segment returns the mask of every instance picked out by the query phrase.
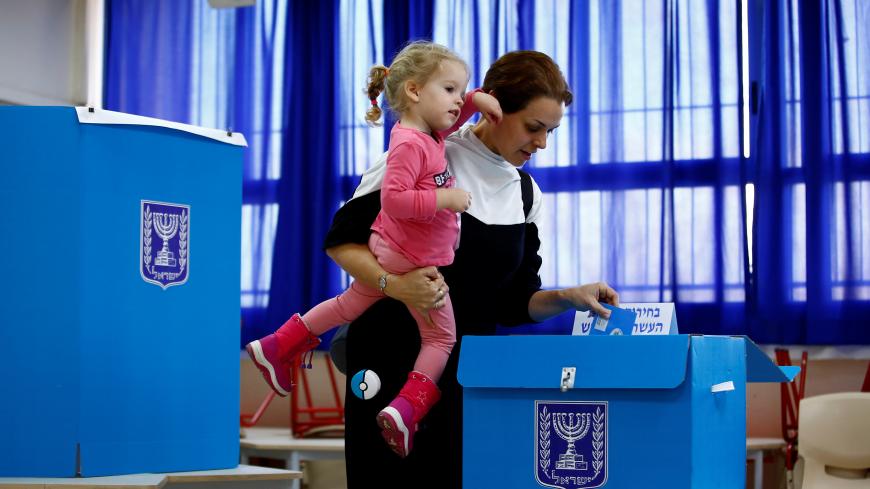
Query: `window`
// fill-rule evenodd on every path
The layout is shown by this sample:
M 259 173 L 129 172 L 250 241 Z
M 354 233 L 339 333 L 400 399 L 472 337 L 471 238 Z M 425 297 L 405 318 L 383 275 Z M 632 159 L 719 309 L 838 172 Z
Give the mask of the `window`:
M 801 4 L 795 0 L 779 0 L 781 42 L 783 46 L 785 119 L 783 141 L 787 203 L 786 210 L 791 216 L 790 228 L 791 256 L 790 299 L 797 302 L 807 302 L 809 263 L 824 257 L 814 256 L 815 243 L 822 241 L 824 250 L 830 235 L 829 263 L 819 270 L 825 272 L 830 269 L 829 278 L 820 278 L 823 290 L 829 290 L 833 301 L 847 300 L 847 289 L 852 300 L 870 300 L 870 242 L 865 238 L 870 230 L 870 216 L 867 212 L 870 187 L 870 93 L 870 72 L 866 69 L 870 54 L 867 48 L 870 37 L 870 4 L 854 0 L 824 1 L 823 11 L 827 16 L 826 62 L 831 76 L 823 81 L 830 84 L 830 141 L 833 156 L 821 162 L 823 172 L 830 172 L 834 182 L 832 192 L 822 188 L 821 204 L 831 207 L 830 232 L 808 226 L 808 207 L 808 184 L 818 193 L 819 186 L 804 168 L 819 161 L 805 162 L 802 121 L 807 115 L 802 104 L 800 30 Z M 820 125 L 816 130 L 826 130 L 824 125 Z M 852 180 L 846 185 L 846 174 Z
M 281 176 L 281 164 L 284 94 L 284 61 L 286 2 L 258 2 L 254 8 L 236 11 L 213 9 L 205 1 L 192 6 L 191 33 L 191 80 L 190 123 L 206 127 L 224 128 L 243 132 L 250 145 L 244 153 L 244 197 L 242 213 L 241 304 L 244 315 L 256 314 L 267 306 L 271 279 L 272 254 L 279 207 L 275 199 L 277 183 Z M 250 43 L 250 50 L 245 56 L 236 56 L 236 47 Z
M 771 57 L 762 43 L 764 23 L 755 17 L 762 9 L 748 0 L 664 0 L 545 0 L 517 1 L 435 0 L 434 40 L 453 48 L 470 63 L 472 86 L 479 86 L 488 65 L 504 52 L 517 49 L 535 49 L 549 54 L 561 67 L 576 95 L 560 126 L 527 167 L 543 190 L 547 214 L 541 223 L 544 287 L 562 287 L 604 279 L 619 289 L 623 301 L 677 301 L 700 306 L 739 307 L 746 301 L 747 273 L 755 273 L 760 260 L 784 259 L 780 271 L 759 275 L 766 280 L 781 280 L 774 288 L 788 301 L 805 302 L 817 262 L 825 260 L 823 290 L 830 290 L 832 300 L 870 300 L 870 214 L 870 124 L 870 5 L 860 0 L 825 1 L 830 71 L 831 148 L 836 156 L 831 163 L 851 177 L 847 185 L 841 175 L 824 198 L 830 203 L 829 228 L 823 231 L 831 245 L 819 249 L 807 218 L 818 195 L 814 181 L 807 181 L 807 162 L 802 81 L 806 76 L 800 54 L 800 11 L 808 7 L 797 0 L 772 0 L 764 7 L 777 7 L 778 51 Z M 762 163 L 752 159 L 757 136 L 750 121 L 750 66 L 756 67 L 762 55 L 778 74 L 777 80 L 754 78 L 761 83 L 776 83 L 777 105 L 778 122 L 763 121 L 764 130 L 775 131 L 781 174 L 773 183 L 757 181 Z M 377 158 L 379 137 L 370 142 L 359 136 L 341 151 L 366 155 L 353 160 L 355 175 Z M 757 240 L 753 220 L 766 227 L 771 211 L 783 230 L 772 249 Z M 371 35 L 369 26 L 356 30 L 356 44 Z M 776 206 L 759 214 L 756 203 Z

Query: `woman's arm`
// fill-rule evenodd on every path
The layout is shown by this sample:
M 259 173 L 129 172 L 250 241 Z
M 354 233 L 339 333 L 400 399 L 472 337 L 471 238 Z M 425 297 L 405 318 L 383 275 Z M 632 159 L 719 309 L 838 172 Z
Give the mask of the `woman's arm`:
M 440 301 L 449 290 L 442 276 L 435 267 L 428 267 L 417 269 L 401 275 L 388 273 L 384 270 L 366 245 L 353 243 L 345 243 L 325 249 L 327 255 L 356 280 L 373 288 L 379 288 L 379 279 L 382 275 L 387 274 L 387 284 L 384 290 L 385 295 L 400 301 L 422 313 L 441 305 Z
M 609 311 L 600 304 L 604 302 L 618 307 L 619 301 L 618 293 L 604 282 L 598 282 L 564 289 L 546 290 L 540 290 L 533 294 L 528 305 L 530 318 L 539 322 L 569 310 L 592 311 L 606 318 L 610 315 Z

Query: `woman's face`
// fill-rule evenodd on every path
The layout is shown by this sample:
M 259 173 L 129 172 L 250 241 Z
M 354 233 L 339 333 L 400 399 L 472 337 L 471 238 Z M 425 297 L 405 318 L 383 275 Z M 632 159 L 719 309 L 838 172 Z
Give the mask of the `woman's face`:
M 523 110 L 510 114 L 505 114 L 501 122 L 495 125 L 490 124 L 484 134 L 477 134 L 488 147 L 514 166 L 520 167 L 524 165 L 536 151 L 546 147 L 548 137 L 553 130 L 560 125 L 564 110 L 562 103 L 550 97 L 543 96 L 533 99 Z

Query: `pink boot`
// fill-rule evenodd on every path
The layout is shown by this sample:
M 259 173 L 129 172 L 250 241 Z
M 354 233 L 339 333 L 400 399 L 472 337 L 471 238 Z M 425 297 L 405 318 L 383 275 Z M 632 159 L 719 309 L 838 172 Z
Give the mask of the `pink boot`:
M 382 435 L 392 450 L 403 458 L 409 454 L 413 446 L 413 440 L 419 422 L 440 398 L 441 394 L 436 384 L 427 376 L 421 372 L 413 371 L 409 374 L 408 379 L 397 397 L 377 415 L 377 420 L 382 429 Z
M 321 341 L 309 331 L 298 314 L 294 314 L 291 318 L 280 327 L 276 332 L 258 340 L 253 341 L 246 345 L 246 350 L 272 389 L 280 396 L 286 396 L 291 392 L 293 387 L 291 369 L 303 354 L 318 346 Z

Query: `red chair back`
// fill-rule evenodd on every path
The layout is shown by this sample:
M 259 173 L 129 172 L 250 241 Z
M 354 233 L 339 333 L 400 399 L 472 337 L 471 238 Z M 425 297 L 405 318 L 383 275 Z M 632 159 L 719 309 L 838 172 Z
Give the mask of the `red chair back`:
M 868 368 L 867 370 L 861 392 L 870 392 L 870 363 L 868 363 Z
M 293 382 L 295 386 L 290 401 L 290 425 L 294 436 L 298 438 L 319 434 L 326 432 L 343 431 L 345 422 L 343 401 L 340 394 L 333 365 L 328 355 L 322 355 L 323 360 L 330 383 L 332 399 L 323 405 L 314 405 L 308 378 L 308 371 L 312 368 L 309 363 L 306 368 L 296 368 L 292 369 Z
M 798 425 L 800 401 L 804 398 L 807 367 L 808 353 L 804 350 L 801 357 L 800 372 L 792 382 L 780 384 L 781 392 L 781 412 L 782 436 L 786 443 L 786 470 L 792 470 L 797 460 Z M 776 349 L 775 352 L 777 365 L 784 366 L 792 366 L 788 349 Z

